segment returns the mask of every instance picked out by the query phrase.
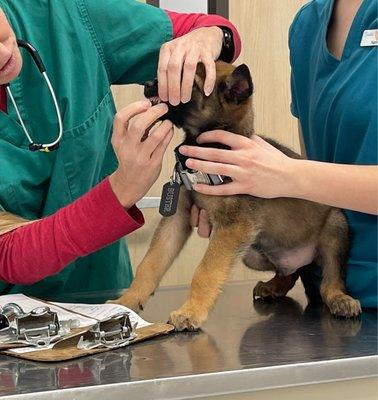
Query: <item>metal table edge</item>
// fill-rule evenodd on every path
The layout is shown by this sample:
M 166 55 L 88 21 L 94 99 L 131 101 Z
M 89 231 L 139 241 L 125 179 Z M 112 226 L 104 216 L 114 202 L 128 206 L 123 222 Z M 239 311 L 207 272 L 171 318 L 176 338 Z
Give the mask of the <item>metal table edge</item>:
M 104 398 L 108 400 L 121 399 L 127 394 L 129 400 L 153 399 L 158 400 L 174 400 L 216 395 L 232 394 L 289 387 L 356 379 L 376 377 L 378 366 L 378 355 L 320 361 L 288 364 L 247 369 L 171 377 L 144 380 L 93 386 L 87 386 L 65 389 L 57 389 L 52 391 L 38 392 L 38 399 L 43 400 L 47 399 L 60 400 L 71 399 L 80 400 L 96 398 Z M 5 396 L 1 399 L 22 400 L 36 398 L 37 393 L 24 394 Z

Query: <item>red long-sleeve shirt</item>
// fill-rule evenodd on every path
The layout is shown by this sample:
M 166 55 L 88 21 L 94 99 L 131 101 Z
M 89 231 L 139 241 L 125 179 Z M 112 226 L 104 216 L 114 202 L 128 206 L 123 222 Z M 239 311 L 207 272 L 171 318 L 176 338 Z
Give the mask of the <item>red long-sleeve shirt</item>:
M 127 211 L 123 208 L 112 190 L 108 178 L 99 184 L 86 194 L 71 204 L 61 209 L 52 215 L 0 236 L 0 279 L 13 284 L 32 284 L 48 276 L 59 273 L 64 267 L 78 258 L 92 253 L 132 232 L 142 226 L 144 222 L 143 215 L 135 206 Z M 173 26 L 173 37 L 177 38 L 197 28 L 212 26 L 222 26 L 230 28 L 233 33 L 235 50 L 234 59 L 240 54 L 241 44 L 238 32 L 230 22 L 220 16 L 201 14 L 181 14 L 167 11 Z M 0 95 L 0 109 L 6 113 L 6 92 L 1 86 Z

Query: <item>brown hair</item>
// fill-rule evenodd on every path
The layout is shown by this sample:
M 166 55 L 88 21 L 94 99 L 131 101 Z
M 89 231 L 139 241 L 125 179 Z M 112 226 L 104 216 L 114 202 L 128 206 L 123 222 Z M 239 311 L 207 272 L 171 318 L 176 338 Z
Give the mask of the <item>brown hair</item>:
M 6 212 L 0 212 L 0 236 L 18 228 L 26 225 L 32 222 Z

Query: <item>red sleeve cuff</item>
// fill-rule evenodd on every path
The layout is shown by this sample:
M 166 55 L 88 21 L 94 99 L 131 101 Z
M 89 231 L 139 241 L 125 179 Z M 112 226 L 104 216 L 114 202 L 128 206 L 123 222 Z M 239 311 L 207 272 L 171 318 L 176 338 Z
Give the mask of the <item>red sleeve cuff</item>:
M 119 201 L 112 189 L 108 177 L 94 189 L 99 197 L 97 204 L 102 204 L 105 215 L 106 213 L 107 226 L 113 226 L 113 232 L 112 237 L 114 234 L 117 238 L 128 234 L 140 228 L 145 222 L 142 212 L 134 205 L 128 210 L 125 209 Z
M 173 34 L 174 38 L 178 38 L 195 29 L 203 27 L 217 26 L 229 28 L 232 32 L 233 36 L 235 51 L 234 56 L 232 62 L 234 62 L 239 56 L 241 52 L 241 39 L 239 34 L 235 26 L 229 21 L 225 18 L 217 15 L 211 14 L 210 15 L 204 14 L 190 14 L 178 13 L 166 10 L 167 13 L 171 20 L 173 28 Z

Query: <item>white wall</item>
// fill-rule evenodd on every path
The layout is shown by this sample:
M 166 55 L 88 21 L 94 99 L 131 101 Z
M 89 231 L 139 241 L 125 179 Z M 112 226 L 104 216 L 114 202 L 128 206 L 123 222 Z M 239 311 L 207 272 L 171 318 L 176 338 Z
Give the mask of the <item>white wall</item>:
M 161 8 L 179 12 L 194 12 L 207 13 L 207 0 L 160 0 L 160 6 Z

